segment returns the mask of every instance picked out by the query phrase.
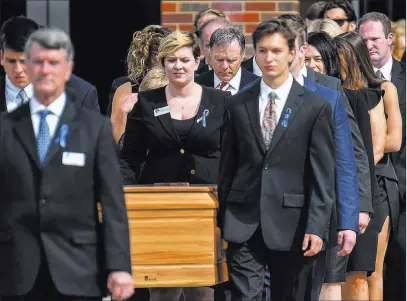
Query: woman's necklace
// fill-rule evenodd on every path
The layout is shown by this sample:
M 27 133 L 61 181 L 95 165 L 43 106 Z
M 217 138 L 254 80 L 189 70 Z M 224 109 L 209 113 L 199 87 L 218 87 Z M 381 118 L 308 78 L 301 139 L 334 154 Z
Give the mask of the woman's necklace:
M 184 110 L 184 106 L 175 96 L 174 98 L 181 107 L 182 110 Z

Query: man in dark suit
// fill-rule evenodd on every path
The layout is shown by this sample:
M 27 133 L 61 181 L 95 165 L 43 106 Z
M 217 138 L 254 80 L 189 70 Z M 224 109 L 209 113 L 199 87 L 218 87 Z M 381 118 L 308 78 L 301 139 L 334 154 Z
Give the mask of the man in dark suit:
M 406 256 L 405 227 L 406 205 L 406 132 L 406 68 L 405 64 L 394 59 L 391 54 L 391 46 L 393 42 L 393 38 L 391 22 L 387 16 L 381 13 L 376 12 L 372 12 L 364 15 L 360 20 L 358 25 L 360 34 L 362 35 L 366 42 L 374 69 L 377 76 L 390 81 L 396 86 L 398 93 L 398 98 L 403 125 L 402 132 L 402 145 L 398 153 L 392 153 L 391 158 L 398 180 L 400 200 L 400 215 L 396 217 L 392 217 L 393 221 L 399 219 L 398 228 L 392 232 L 390 237 L 386 259 L 386 264 L 384 294 L 385 299 L 394 300 L 404 300 L 406 297 L 405 291 L 406 275 L 405 264 Z
M 357 176 L 359 191 L 360 206 L 359 223 L 359 228 L 364 232 L 370 221 L 370 216 L 373 212 L 372 203 L 370 173 L 368 159 L 363 140 L 358 124 L 348 99 L 344 92 L 339 79 L 316 72 L 309 68 L 306 68 L 304 62 L 300 62 L 300 66 L 302 75 L 306 78 L 323 86 L 340 92 L 342 99 L 348 118 L 351 131 L 355 158 L 357 165 Z M 307 29 L 304 21 L 300 16 L 289 14 L 285 14 L 278 17 L 282 20 L 290 20 L 290 25 L 294 27 L 295 31 L 306 37 L 307 35 Z M 303 45 L 298 45 L 304 48 L 308 46 L 304 41 Z
M 297 84 L 289 72 L 289 66 L 295 55 L 295 33 L 285 25 L 283 21 L 274 20 L 261 23 L 253 33 L 253 42 L 258 63 L 263 72 L 263 79 L 258 83 L 227 99 L 228 112 L 221 154 L 219 184 L 219 222 L 228 245 L 228 265 L 231 284 L 232 300 L 261 300 L 266 264 L 271 273 L 271 299 L 276 300 L 304 300 L 304 293 L 299 289 L 300 272 L 311 268 L 313 256 L 319 253 L 327 236 L 329 222 L 335 197 L 335 163 L 331 105 L 319 96 Z
M 198 31 L 199 42 L 201 55 L 204 55 L 204 58 L 201 60 L 197 70 L 195 72 L 196 76 L 207 72 L 213 69 L 209 64 L 210 60 L 210 47 L 209 45 L 210 39 L 214 31 L 219 28 L 225 27 L 230 25 L 230 22 L 224 18 L 214 18 L 204 23 Z
M 349 122 L 345 110 L 341 94 L 337 91 L 323 86 L 305 77 L 301 72 L 305 65 L 305 56 L 307 49 L 306 38 L 306 34 L 302 26 L 297 26 L 299 21 L 295 15 L 294 21 L 290 19 L 286 22 L 297 35 L 295 43 L 296 55 L 290 67 L 290 71 L 298 83 L 314 92 L 325 99 L 331 104 L 333 111 L 334 134 L 335 142 L 336 176 L 336 202 L 332 213 L 331 224 L 331 230 L 328 249 L 330 253 L 335 253 L 342 257 L 350 254 L 356 242 L 356 236 L 359 231 L 359 216 L 360 210 L 359 201 L 359 190 L 357 178 L 357 171 Z M 335 269 L 340 277 L 337 279 L 328 279 L 328 284 L 323 286 L 327 266 L 326 263 L 327 255 L 322 251 L 315 261 L 315 269 L 311 278 L 313 290 L 312 300 L 318 300 L 322 288 L 326 289 L 329 284 L 331 288 L 335 280 L 337 283 L 337 288 L 340 292 L 340 282 L 346 282 L 346 258 L 339 258 Z M 366 214 L 369 219 L 368 213 L 360 213 Z M 372 206 L 371 201 L 368 206 Z
M 200 75 L 195 78 L 195 82 L 201 85 L 215 88 L 230 92 L 233 95 L 250 83 L 259 77 L 241 68 L 241 63 L 244 57 L 245 49 L 245 38 L 241 29 L 233 26 L 226 27 L 215 30 L 210 39 L 210 51 L 211 63 L 213 70 Z
M 0 123 L 0 181 L 1 185 L 0 234 L 1 245 L 0 268 L 2 272 L 0 282 L 0 296 L 2 300 L 53 300 L 99 300 L 106 295 L 106 287 L 116 299 L 126 299 L 133 294 L 127 213 L 122 189 L 117 155 L 109 121 L 95 112 L 76 107 L 70 100 L 72 96 L 65 92 L 65 83 L 71 74 L 73 54 L 71 40 L 61 29 L 43 29 L 33 32 L 26 44 L 25 52 L 27 72 L 32 82 L 34 93 L 31 99 L 10 113 L 2 113 Z M 100 204 L 103 223 L 99 220 L 98 203 Z
M 23 17 L 16 17 L 10 19 L 4 23 L 0 30 L 0 51 L 1 65 L 4 67 L 6 76 L 0 76 L 0 111 L 12 111 L 31 97 L 33 93 L 33 87 L 26 73 L 24 54 L 24 49 L 25 43 L 31 33 L 38 29 L 39 25 L 33 20 Z M 98 112 L 100 111 L 98 101 L 97 89 L 91 84 L 73 74 L 67 83 L 67 87 L 73 90 L 74 93 L 73 100 L 77 106 L 86 108 Z

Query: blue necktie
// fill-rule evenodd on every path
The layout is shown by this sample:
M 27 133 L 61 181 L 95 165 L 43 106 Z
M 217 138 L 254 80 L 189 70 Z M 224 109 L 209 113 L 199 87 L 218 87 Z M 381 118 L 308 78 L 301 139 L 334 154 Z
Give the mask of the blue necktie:
M 50 136 L 50 132 L 48 124 L 46 120 L 46 116 L 51 113 L 51 112 L 47 110 L 39 111 L 40 117 L 39 129 L 37 139 L 37 144 L 39 159 L 41 164 L 43 164 L 46 158 L 47 153 L 49 146 L 51 138 Z

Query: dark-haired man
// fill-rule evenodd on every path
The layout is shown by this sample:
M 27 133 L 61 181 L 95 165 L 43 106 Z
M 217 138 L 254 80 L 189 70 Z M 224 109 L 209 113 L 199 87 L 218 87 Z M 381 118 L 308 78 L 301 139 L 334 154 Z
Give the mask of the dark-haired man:
M 220 162 L 219 191 L 219 222 L 228 245 L 228 263 L 231 286 L 232 300 L 261 300 L 266 266 L 268 266 L 271 276 L 271 299 L 276 300 L 304 300 L 304 292 L 298 288 L 303 279 L 299 275 L 312 266 L 312 258 L 320 252 L 325 238 L 335 196 L 335 168 L 332 120 L 332 108 L 325 100 L 296 83 L 288 69 L 294 57 L 295 33 L 278 20 L 261 23 L 252 35 L 257 61 L 263 73 L 263 78 L 243 91 L 227 99 L 228 112 Z
M 341 27 L 344 32 L 355 31 L 357 18 L 353 7 L 350 1 L 342 0 L 332 0 L 327 2 L 324 8 L 320 11 L 319 19 L 326 18 L 332 19 L 334 21 Z
M 3 67 L 6 74 L 4 77 L 0 77 L 0 111 L 12 111 L 25 102 L 33 95 L 33 90 L 31 82 L 26 73 L 24 50 L 25 44 L 31 34 L 40 27 L 35 21 L 25 17 L 16 17 L 8 20 L 3 24 L 0 30 L 0 62 Z M 79 77 L 72 75 L 70 79 L 67 83 L 67 88 L 72 90 L 73 94 L 73 100 L 77 106 L 86 108 L 98 112 L 100 111 L 97 92 L 96 88 L 92 85 Z

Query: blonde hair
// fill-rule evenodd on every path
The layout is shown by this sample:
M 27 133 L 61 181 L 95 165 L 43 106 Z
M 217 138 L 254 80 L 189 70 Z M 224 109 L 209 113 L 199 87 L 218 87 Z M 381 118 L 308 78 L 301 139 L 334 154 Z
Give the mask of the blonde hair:
M 200 55 L 199 46 L 193 34 L 188 32 L 175 31 L 162 40 L 158 52 L 158 60 L 161 67 L 164 68 L 164 62 L 165 58 L 174 54 L 178 50 L 183 47 L 188 47 L 192 48 L 193 55 L 195 59 L 199 59 Z
M 208 8 L 197 13 L 195 17 L 193 25 L 196 32 L 200 28 L 197 28 L 198 23 L 201 18 L 207 15 L 213 15 L 214 17 L 226 19 L 226 16 L 224 12 L 220 10 L 212 8 Z
M 401 60 L 402 57 L 406 48 L 406 21 L 403 19 L 397 21 L 392 23 L 393 41 L 393 43 L 391 47 L 392 55 L 396 60 Z
M 157 62 L 158 49 L 162 39 L 171 33 L 170 29 L 157 25 L 150 25 L 140 31 L 136 31 L 133 35 L 132 41 L 127 54 L 127 62 L 128 78 L 134 83 L 139 84 L 139 82 L 151 68 L 155 66 Z
M 308 33 L 322 31 L 326 32 L 331 38 L 333 38 L 339 35 L 343 32 L 342 28 L 334 21 L 330 19 L 326 18 L 324 19 L 320 19 L 316 20 L 310 25 L 308 29 Z
M 158 88 L 162 87 L 167 85 L 169 81 L 168 80 L 163 69 L 158 67 L 155 67 L 148 72 L 143 79 L 139 87 L 139 92 L 141 92 Z

